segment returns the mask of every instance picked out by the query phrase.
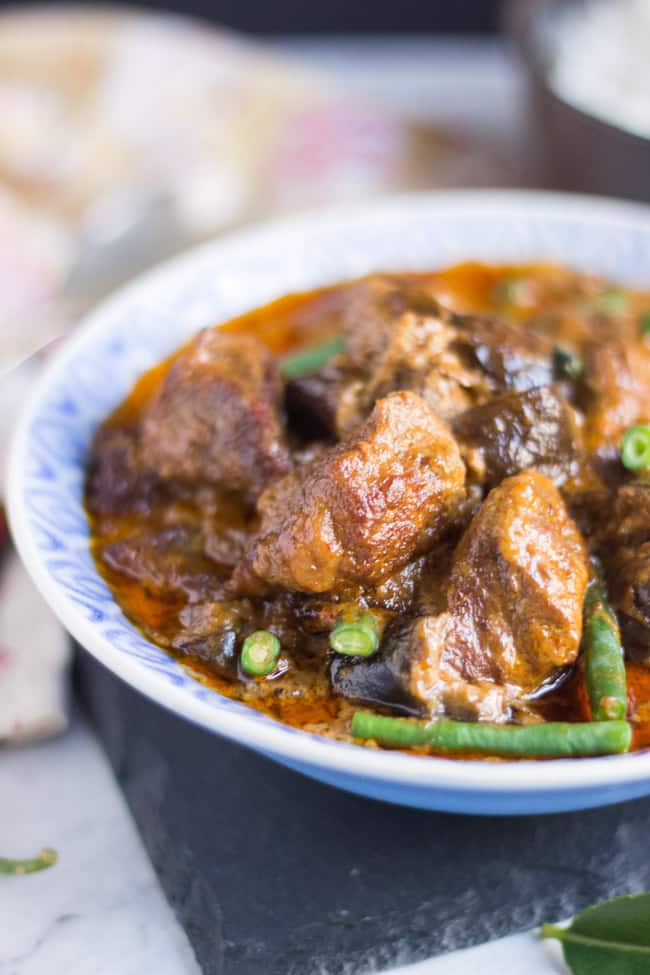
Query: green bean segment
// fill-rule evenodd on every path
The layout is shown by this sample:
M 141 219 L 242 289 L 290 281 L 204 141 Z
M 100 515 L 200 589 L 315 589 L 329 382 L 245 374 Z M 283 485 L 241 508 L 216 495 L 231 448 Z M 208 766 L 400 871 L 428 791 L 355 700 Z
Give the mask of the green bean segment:
M 650 310 L 645 312 L 641 319 L 640 326 L 640 331 L 642 336 L 646 338 L 650 338 Z
M 628 429 L 623 435 L 621 440 L 620 453 L 622 463 L 627 469 L 635 471 L 650 468 L 650 426 L 644 425 L 637 425 Z
M 378 649 L 379 643 L 379 635 L 377 623 L 372 613 L 366 612 L 351 620 L 343 620 L 338 622 L 330 634 L 330 647 L 336 652 L 343 655 L 368 657 Z
M 344 351 L 345 347 L 343 338 L 339 336 L 283 360 L 280 368 L 283 376 L 288 379 L 299 378 L 319 371 L 331 359 Z
M 586 685 L 592 714 L 595 721 L 624 720 L 627 712 L 627 685 L 624 658 L 617 621 L 607 601 L 603 585 L 597 580 L 589 588 L 585 601 L 585 614 L 583 640 Z
M 628 300 L 625 294 L 617 288 L 609 288 L 604 291 L 595 299 L 595 303 L 598 310 L 607 314 L 619 314 L 625 312 L 628 307 Z
M 382 745 L 399 748 L 427 748 L 444 752 L 522 757 L 568 757 L 622 753 L 628 751 L 631 743 L 631 729 L 626 721 L 611 721 L 599 723 L 575 723 L 553 722 L 517 726 L 459 722 L 443 720 L 428 724 L 411 719 L 386 717 L 358 710 L 352 720 L 352 736 L 359 739 L 373 739 Z
M 37 872 L 48 868 L 52 866 L 57 862 L 58 858 L 56 851 L 47 848 L 42 850 L 38 856 L 33 858 L 20 860 L 4 858 L 0 858 L 0 875 L 16 876 L 20 876 Z
M 249 635 L 244 641 L 241 654 L 241 666 L 245 673 L 251 676 L 266 676 L 274 671 L 281 653 L 281 645 L 279 639 L 272 632 L 261 630 Z

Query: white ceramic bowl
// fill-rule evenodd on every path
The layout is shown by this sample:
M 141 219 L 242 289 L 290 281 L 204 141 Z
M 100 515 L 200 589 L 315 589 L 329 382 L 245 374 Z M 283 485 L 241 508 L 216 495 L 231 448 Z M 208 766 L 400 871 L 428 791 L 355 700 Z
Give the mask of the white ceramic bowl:
M 456 192 L 389 199 L 359 208 L 317 213 L 247 231 L 206 245 L 144 276 L 97 309 L 67 343 L 40 382 L 17 431 L 10 461 L 9 518 L 17 546 L 38 587 L 73 637 L 116 674 L 149 697 L 208 730 L 243 743 L 284 764 L 330 784 L 376 798 L 424 808 L 483 814 L 550 812 L 601 805 L 650 794 L 650 752 L 611 757 L 537 762 L 482 762 L 419 757 L 339 743 L 289 728 L 214 692 L 189 677 L 182 667 L 141 635 L 124 617 L 92 562 L 88 546 L 88 528 L 82 504 L 84 468 L 93 433 L 106 414 L 124 397 L 138 376 L 204 325 L 224 320 L 278 296 L 380 269 L 424 269 L 472 258 L 494 261 L 554 260 L 609 276 L 622 283 L 650 286 L 650 208 L 593 198 L 518 192 Z

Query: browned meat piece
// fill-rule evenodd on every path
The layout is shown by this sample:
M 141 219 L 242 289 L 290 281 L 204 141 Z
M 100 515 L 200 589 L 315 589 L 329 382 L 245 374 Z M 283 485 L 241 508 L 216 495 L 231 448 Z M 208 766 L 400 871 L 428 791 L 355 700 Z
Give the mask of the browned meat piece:
M 144 589 L 175 593 L 193 599 L 212 594 L 215 599 L 221 592 L 220 578 L 215 565 L 203 556 L 201 535 L 185 526 L 173 526 L 157 531 L 141 531 L 122 540 L 110 543 L 101 550 L 101 560 L 109 570 L 125 575 L 141 584 Z
M 99 430 L 94 441 L 87 483 L 87 503 L 90 511 L 95 515 L 126 514 L 146 511 L 156 492 L 158 478 L 150 472 L 142 471 L 139 457 L 137 432 L 128 428 L 105 426 Z
M 450 432 L 418 395 L 406 392 L 394 394 L 378 402 L 369 418 L 352 439 L 328 451 L 303 470 L 290 474 L 269 489 L 258 503 L 262 519 L 260 531 L 235 574 L 233 585 L 237 591 L 253 594 L 279 588 L 309 592 L 329 592 L 352 584 L 375 585 L 429 546 L 447 528 L 464 496 L 464 469 L 456 442 Z
M 217 329 L 205 329 L 177 358 L 144 416 L 142 426 L 142 455 L 144 463 L 163 478 L 214 483 L 226 488 L 257 495 L 271 479 L 285 473 L 289 467 L 289 455 L 284 436 L 280 404 L 282 392 L 280 379 L 272 357 L 254 337 L 224 333 Z
M 588 451 L 602 461 L 617 464 L 619 456 L 620 439 L 624 431 L 632 425 L 650 420 L 650 349 L 644 338 L 613 339 L 603 342 L 590 344 L 586 349 L 585 362 L 585 382 L 588 393 L 586 408 L 585 439 Z
M 515 325 L 500 321 L 456 314 L 444 308 L 433 298 L 414 286 L 383 275 L 374 275 L 351 287 L 348 307 L 342 317 L 342 330 L 345 337 L 346 354 L 338 357 L 318 375 L 296 380 L 288 386 L 288 397 L 294 416 L 300 409 L 318 429 L 340 434 L 351 429 L 367 416 L 375 401 L 393 391 L 407 389 L 419 393 L 441 418 L 448 421 L 496 392 L 527 389 L 552 382 L 549 343 Z
M 428 295 L 385 276 L 375 275 L 356 285 L 343 323 L 347 356 L 353 368 L 367 376 L 357 393 L 357 413 L 349 408 L 343 422 L 346 427 L 352 426 L 359 414 L 365 415 L 377 399 L 394 390 L 407 389 L 417 391 L 442 419 L 449 420 L 474 402 L 475 397 L 487 392 L 484 379 L 479 370 L 468 365 L 456 345 L 458 335 L 455 323 L 458 317 L 447 311 Z
M 619 488 L 613 506 L 610 520 L 604 533 L 600 550 L 606 572 L 608 593 L 612 606 L 617 610 L 623 638 L 626 647 L 634 658 L 650 666 L 650 484 L 639 482 L 625 485 Z
M 288 403 L 293 417 L 301 410 L 316 430 L 339 435 L 349 431 L 365 419 L 378 399 L 393 391 L 407 389 L 419 392 L 442 419 L 449 419 L 472 404 L 486 383 L 479 370 L 468 366 L 454 347 L 456 332 L 452 324 L 453 316 L 427 295 L 388 276 L 375 274 L 348 288 L 349 300 L 340 323 L 346 342 L 346 354 L 338 357 L 317 375 L 295 380 L 288 385 Z
M 180 655 L 194 658 L 219 676 L 234 679 L 237 675 L 239 652 L 242 640 L 257 628 L 256 612 L 249 600 L 223 600 L 219 602 L 203 602 L 185 607 L 180 614 L 181 630 L 172 643 L 173 649 Z
M 580 466 L 579 436 L 574 412 L 557 389 L 550 387 L 538 387 L 522 393 L 511 393 L 493 399 L 462 414 L 456 422 L 455 428 L 468 468 L 478 482 L 490 487 L 494 486 L 506 477 L 532 467 L 545 474 L 559 485 L 577 474 Z
M 588 563 L 583 541 L 554 485 L 543 475 L 531 469 L 507 479 L 489 495 L 461 541 L 450 578 L 449 603 L 455 647 L 444 647 L 445 663 L 467 680 L 485 679 L 508 685 L 524 696 L 533 692 L 558 669 L 575 662 L 581 637 L 583 600 L 588 577 Z
M 396 700 L 402 707 L 483 720 L 502 720 L 508 717 L 512 706 L 520 705 L 554 679 L 577 658 L 581 638 L 583 601 L 588 578 L 588 562 L 583 542 L 551 480 L 533 470 L 510 477 L 490 493 L 461 541 L 455 557 L 448 590 L 448 611 L 438 616 L 421 617 L 406 630 L 390 631 L 377 658 L 372 661 L 372 693 L 362 694 L 365 661 L 355 662 L 354 683 L 359 699 L 379 700 L 377 688 L 381 683 L 394 698 L 382 698 L 383 704 Z M 341 692 L 352 686 L 350 666 L 341 664 L 342 674 L 334 674 L 333 684 Z

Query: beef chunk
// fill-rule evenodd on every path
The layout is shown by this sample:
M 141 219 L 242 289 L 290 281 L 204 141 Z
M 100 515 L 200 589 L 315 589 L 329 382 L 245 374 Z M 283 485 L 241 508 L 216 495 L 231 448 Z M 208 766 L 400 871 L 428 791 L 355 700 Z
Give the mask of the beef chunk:
M 318 375 L 295 381 L 289 388 L 289 401 L 293 406 L 304 409 L 314 424 L 331 433 L 341 434 L 351 429 L 366 417 L 377 400 L 395 390 L 417 391 L 442 419 L 448 421 L 496 392 L 511 390 L 524 390 L 551 382 L 550 346 L 548 342 L 507 322 L 456 314 L 443 307 L 432 297 L 412 284 L 384 275 L 373 275 L 351 287 L 341 326 L 345 338 L 346 354 L 338 357 Z
M 89 467 L 87 487 L 87 502 L 90 512 L 99 516 L 108 514 L 123 515 L 146 511 L 157 490 L 158 478 L 150 472 L 142 471 L 139 455 L 137 430 L 126 427 L 103 426 L 96 435 Z
M 430 545 L 448 526 L 464 496 L 464 469 L 456 442 L 447 428 L 417 394 L 396 393 L 378 402 L 369 418 L 352 439 L 328 450 L 302 470 L 289 475 L 268 490 L 260 500 L 261 528 L 235 574 L 233 586 L 240 591 L 253 594 L 280 587 L 305 592 L 335 592 L 350 584 L 375 585 Z
M 650 666 L 650 484 L 639 482 L 625 485 L 619 488 L 612 507 L 611 517 L 604 533 L 601 545 L 601 553 L 606 573 L 609 598 L 613 607 L 617 610 L 622 634 L 626 648 L 634 658 Z
M 367 415 L 374 402 L 391 391 L 405 389 L 417 391 L 442 419 L 448 420 L 469 406 L 485 385 L 480 370 L 470 367 L 456 347 L 457 331 L 455 324 L 458 317 L 446 310 L 427 294 L 386 276 L 375 275 L 358 284 L 354 291 L 343 322 L 347 355 L 352 368 L 366 375 L 365 383 L 357 385 L 357 415 Z M 354 410 L 349 409 L 345 418 L 349 427 L 355 419 Z
M 206 329 L 178 356 L 142 419 L 142 460 L 162 478 L 213 483 L 229 489 L 257 495 L 269 480 L 286 472 L 289 467 L 289 455 L 284 436 L 281 412 L 281 383 L 273 358 L 254 337 L 228 334 L 216 329 Z
M 385 275 L 373 275 L 349 287 L 347 304 L 341 317 L 341 328 L 345 339 L 346 354 L 337 357 L 317 375 L 295 380 L 288 386 L 288 399 L 292 416 L 301 409 L 313 425 L 333 435 L 344 435 L 365 419 L 378 399 L 396 390 L 412 390 L 418 392 L 442 419 L 449 419 L 475 402 L 474 390 L 485 385 L 480 371 L 467 365 L 454 346 L 456 332 L 452 324 L 454 317 L 429 296 L 411 286 Z
M 203 555 L 201 534 L 185 526 L 169 526 L 158 531 L 144 530 L 131 535 L 127 538 L 107 544 L 101 551 L 101 560 L 109 570 L 122 574 L 140 583 L 145 589 L 182 594 L 192 600 L 210 594 L 216 595 L 220 589 L 220 580 L 213 563 Z
M 585 432 L 587 449 L 601 461 L 618 464 L 620 439 L 624 431 L 632 425 L 650 420 L 650 351 L 645 339 L 619 337 L 588 345 L 585 354 L 585 381 L 587 393 Z
M 511 709 L 539 691 L 577 658 L 581 638 L 583 601 L 588 578 L 588 565 L 584 544 L 551 480 L 533 470 L 510 477 L 491 492 L 460 542 L 452 569 L 448 592 L 448 611 L 436 616 L 419 617 L 407 629 L 387 635 L 370 682 L 364 685 L 364 661 L 356 662 L 354 676 L 345 667 L 333 674 L 333 686 L 341 693 L 431 713 L 446 713 L 455 717 L 495 721 L 507 718 Z
M 581 637 L 583 600 L 588 578 L 588 563 L 583 541 L 552 481 L 531 469 L 507 479 L 492 490 L 461 541 L 450 578 L 449 608 L 453 621 L 453 644 L 443 650 L 447 661 L 460 675 L 470 680 L 483 678 L 514 687 L 522 696 L 534 692 L 556 669 L 575 662 Z
M 491 488 L 507 477 L 531 467 L 547 475 L 559 485 L 578 472 L 580 461 L 577 430 L 574 413 L 560 393 L 552 387 L 538 387 L 522 393 L 514 392 L 491 400 L 464 413 L 457 421 L 455 427 L 466 461 L 477 481 Z

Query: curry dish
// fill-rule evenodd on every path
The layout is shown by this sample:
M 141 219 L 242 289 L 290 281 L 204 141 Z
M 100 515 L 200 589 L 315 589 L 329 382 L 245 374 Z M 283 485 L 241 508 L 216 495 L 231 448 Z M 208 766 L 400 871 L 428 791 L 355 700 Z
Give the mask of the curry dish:
M 650 426 L 650 296 L 554 265 L 494 266 L 470 263 L 431 273 L 383 273 L 306 294 L 292 295 L 201 334 L 145 376 L 96 434 L 88 469 L 86 500 L 97 564 L 126 615 L 147 635 L 218 691 L 292 725 L 336 738 L 468 757 L 581 755 L 650 747 Z

